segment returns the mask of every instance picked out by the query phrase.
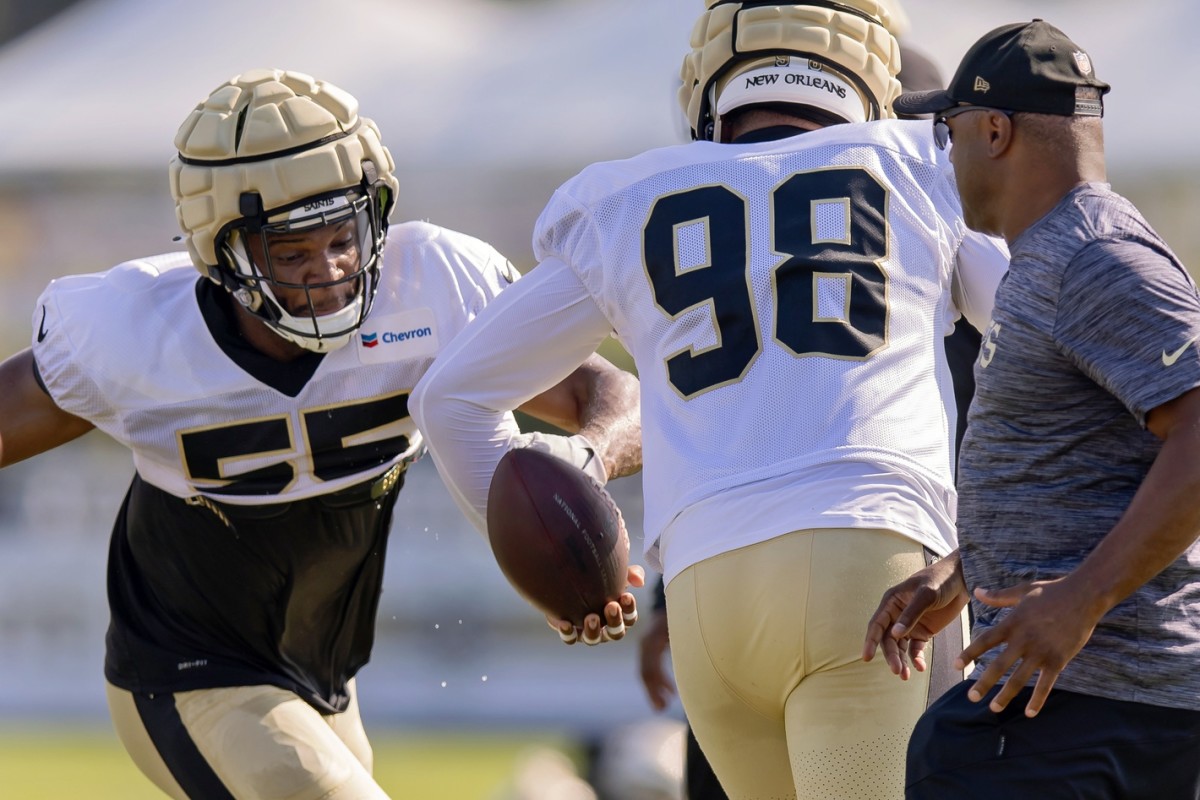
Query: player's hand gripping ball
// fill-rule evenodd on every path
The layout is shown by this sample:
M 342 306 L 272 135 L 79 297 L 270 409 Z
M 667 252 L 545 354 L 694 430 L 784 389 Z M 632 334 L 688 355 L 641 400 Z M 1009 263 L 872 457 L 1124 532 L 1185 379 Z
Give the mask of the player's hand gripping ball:
M 527 448 L 510 449 L 498 464 L 490 485 L 487 509 L 487 525 L 490 544 L 501 571 L 516 590 L 542 612 L 582 627 L 585 615 L 602 614 L 607 601 L 617 600 L 626 587 L 630 542 L 620 511 L 604 487 L 578 468 L 554 456 Z

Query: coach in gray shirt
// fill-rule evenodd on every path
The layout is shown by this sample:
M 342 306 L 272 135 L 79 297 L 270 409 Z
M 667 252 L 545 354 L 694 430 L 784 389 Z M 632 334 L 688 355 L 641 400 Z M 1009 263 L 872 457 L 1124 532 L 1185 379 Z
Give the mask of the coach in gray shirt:
M 973 641 L 959 657 L 962 666 L 975 662 L 972 676 L 935 703 L 920 720 L 908 745 L 907 798 L 1200 798 L 1200 385 L 1200 302 L 1195 284 L 1174 254 L 1131 204 L 1106 184 L 1101 119 L 1108 85 L 1096 79 L 1089 55 L 1052 25 L 1036 20 L 990 31 L 967 52 L 948 90 L 903 95 L 894 105 L 899 113 L 933 113 L 937 143 L 949 146 L 968 225 L 1007 240 L 1012 256 L 975 369 L 977 388 L 959 461 L 959 550 L 887 592 L 869 626 L 863 657 L 871 659 L 880 643 L 893 672 L 906 676 L 909 663 L 924 668 L 926 642 L 973 598 Z

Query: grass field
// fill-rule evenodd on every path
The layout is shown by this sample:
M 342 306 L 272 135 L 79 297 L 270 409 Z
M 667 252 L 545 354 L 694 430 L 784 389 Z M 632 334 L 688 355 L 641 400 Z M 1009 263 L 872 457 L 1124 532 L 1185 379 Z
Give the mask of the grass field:
M 36 728 L 28 730 L 0 729 L 0 795 L 7 800 L 60 800 L 82 798 L 89 800 L 163 800 L 163 796 L 136 770 L 110 730 Z M 384 735 L 372 734 L 375 756 L 375 776 L 392 798 L 420 798 L 424 800 L 491 800 L 508 779 L 522 754 L 537 746 L 559 746 L 554 739 L 517 736 Z

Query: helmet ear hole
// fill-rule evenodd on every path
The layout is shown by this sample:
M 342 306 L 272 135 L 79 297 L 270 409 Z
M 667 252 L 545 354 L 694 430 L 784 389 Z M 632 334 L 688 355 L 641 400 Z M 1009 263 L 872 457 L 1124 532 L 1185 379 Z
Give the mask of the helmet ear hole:
M 262 216 L 264 210 L 261 195 L 251 192 L 245 192 L 240 195 L 239 200 L 239 212 L 241 217 L 256 220 Z

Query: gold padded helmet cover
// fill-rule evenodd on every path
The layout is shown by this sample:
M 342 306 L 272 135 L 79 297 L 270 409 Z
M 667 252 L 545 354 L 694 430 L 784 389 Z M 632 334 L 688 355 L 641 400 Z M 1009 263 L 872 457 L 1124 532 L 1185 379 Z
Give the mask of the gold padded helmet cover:
M 768 4 L 752 1 L 706 0 L 707 9 L 694 25 L 690 42 L 692 49 L 682 65 L 679 99 L 695 139 L 711 138 L 718 93 L 732 77 L 755 66 L 761 66 L 765 57 L 776 55 L 800 56 L 829 66 L 836 73 L 846 77 L 861 94 L 869 120 L 895 117 L 890 105 L 901 89 L 896 76 L 901 64 L 898 44 L 887 27 L 893 20 L 886 5 L 875 0 L 846 0 L 842 2 L 803 4 Z
M 258 70 L 239 75 L 222 85 L 192 111 L 175 136 L 177 153 L 170 163 L 170 185 L 178 218 L 193 265 L 204 275 L 233 293 L 240 303 L 287 340 L 322 353 L 345 344 L 370 311 L 387 224 L 398 188 L 392 159 L 372 121 L 359 115 L 357 99 L 337 87 L 297 72 Z M 337 313 L 317 314 L 309 296 L 309 312 L 294 315 L 284 309 L 272 287 L 282 287 L 269 263 L 257 269 L 246 252 L 246 233 L 260 230 L 309 228 L 359 212 L 361 281 L 352 274 L 359 297 Z
M 206 277 L 218 262 L 214 239 L 223 226 L 242 217 L 240 199 L 243 192 L 259 193 L 264 210 L 279 208 L 325 192 L 359 186 L 363 180 L 363 161 L 371 161 L 377 174 L 376 180 L 390 190 L 389 204 L 393 203 L 398 186 L 391 155 L 381 143 L 377 127 L 370 119 L 359 117 L 357 99 L 336 87 L 301 73 L 276 70 L 258 70 L 240 74 L 221 86 L 195 108 L 179 129 L 174 142 L 178 152 L 170 161 L 170 184 L 178 219 L 194 264 Z

